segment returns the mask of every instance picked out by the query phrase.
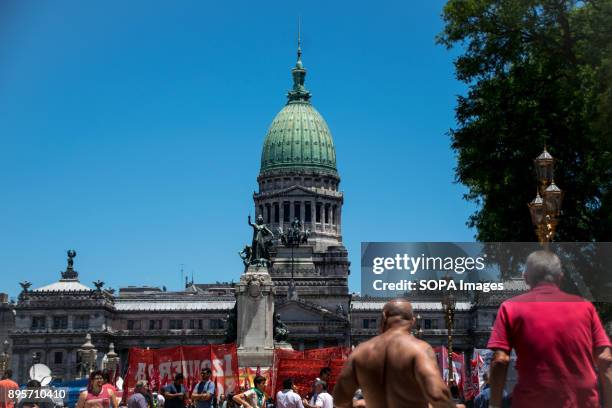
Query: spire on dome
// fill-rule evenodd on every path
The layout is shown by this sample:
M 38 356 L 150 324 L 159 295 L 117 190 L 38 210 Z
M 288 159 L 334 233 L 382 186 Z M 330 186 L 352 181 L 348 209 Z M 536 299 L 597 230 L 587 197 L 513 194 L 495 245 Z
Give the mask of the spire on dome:
M 304 83 L 306 74 L 306 70 L 303 66 L 301 58 L 302 54 L 301 45 L 301 19 L 298 19 L 298 27 L 297 50 L 297 59 L 295 67 L 292 69 L 293 85 L 292 90 L 288 92 L 288 103 L 295 101 L 301 101 L 308 102 L 311 96 L 310 92 L 305 88 Z

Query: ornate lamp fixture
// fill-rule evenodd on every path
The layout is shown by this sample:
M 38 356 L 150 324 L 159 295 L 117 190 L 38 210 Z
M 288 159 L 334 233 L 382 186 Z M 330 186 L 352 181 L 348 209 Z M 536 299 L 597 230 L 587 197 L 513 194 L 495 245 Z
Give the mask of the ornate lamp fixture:
M 81 364 L 81 375 L 84 377 L 88 376 L 95 368 L 96 364 L 97 356 L 97 351 L 91 341 L 91 334 L 87 333 L 85 342 L 77 352 L 80 358 Z
M 109 350 L 106 356 L 106 360 L 105 367 L 110 373 L 112 381 L 116 378 L 117 371 L 119 367 L 120 360 L 119 355 L 115 352 L 114 343 L 111 342 L 109 345 Z
M 5 340 L 2 344 L 3 351 L 0 355 L 0 371 L 1 371 L 3 375 L 4 373 L 9 367 L 10 360 L 10 356 L 8 352 L 9 350 L 10 344 L 7 338 Z
M 294 279 L 294 248 L 298 247 L 302 244 L 307 243 L 310 232 L 308 229 L 304 230 L 301 221 L 296 217 L 287 231 L 283 231 L 282 228 L 279 228 L 279 235 L 282 245 L 291 248 L 291 279 L 288 290 L 287 297 L 288 299 L 297 300 L 297 291 Z
M 563 196 L 563 191 L 554 183 L 554 159 L 544 147 L 544 151 L 534 160 L 534 164 L 538 186 L 536 197 L 528 205 L 532 222 L 535 227 L 536 234 L 540 243 L 546 245 L 553 240 L 558 222 L 558 218 L 561 212 L 561 207 Z
M 448 366 L 448 386 L 450 387 L 454 381 L 454 374 L 452 357 L 453 349 L 453 332 L 454 318 L 456 306 L 456 299 L 449 290 L 445 294 L 442 301 L 442 304 L 445 316 L 447 330 Z

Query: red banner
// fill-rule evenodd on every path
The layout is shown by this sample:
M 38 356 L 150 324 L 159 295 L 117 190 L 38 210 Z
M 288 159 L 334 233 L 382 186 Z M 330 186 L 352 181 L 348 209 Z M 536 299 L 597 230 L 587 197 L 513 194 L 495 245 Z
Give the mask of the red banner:
M 292 378 L 297 388 L 300 395 L 304 397 L 311 394 L 314 380 L 319 377 L 321 369 L 327 367 L 331 368 L 331 375 L 328 384 L 328 389 L 331 394 L 337 378 L 350 352 L 350 348 L 342 347 L 330 347 L 303 351 L 284 350 L 280 349 L 275 350 L 273 369 L 274 374 L 272 383 L 274 392 L 274 398 L 277 391 L 281 390 L 283 381 L 287 378 Z
M 160 349 L 143 349 L 133 348 L 129 350 L 128 370 L 125 380 L 124 390 L 128 396 L 132 394 L 134 386 L 138 380 L 147 380 L 151 390 L 157 390 L 173 381 L 175 374 L 182 372 L 185 378 L 184 384 L 190 392 L 200 379 L 200 370 L 207 367 L 212 370 L 212 379 L 216 384 L 218 396 L 237 389 L 238 375 L 238 362 L 236 344 L 226 344 L 224 345 L 192 346 L 183 346 Z

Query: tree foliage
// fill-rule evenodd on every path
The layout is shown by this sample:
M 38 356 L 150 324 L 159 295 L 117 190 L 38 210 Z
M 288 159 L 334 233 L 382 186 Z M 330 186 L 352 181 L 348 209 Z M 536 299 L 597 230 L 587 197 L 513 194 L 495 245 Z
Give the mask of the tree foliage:
M 457 47 L 463 50 L 455 61 L 456 77 L 468 85 L 467 94 L 458 97 L 456 109 L 457 126 L 450 131 L 452 146 L 457 155 L 456 180 L 469 187 L 465 198 L 477 203 L 480 208 L 468 219 L 468 225 L 476 228 L 478 241 L 534 241 L 535 236 L 526 204 L 534 198 L 536 191 L 533 160 L 545 146 L 557 160 L 555 167 L 555 181 L 566 193 L 556 239 L 566 241 L 612 241 L 612 0 L 575 1 L 559 0 L 449 0 L 443 11 L 445 27 L 436 40 L 449 48 Z

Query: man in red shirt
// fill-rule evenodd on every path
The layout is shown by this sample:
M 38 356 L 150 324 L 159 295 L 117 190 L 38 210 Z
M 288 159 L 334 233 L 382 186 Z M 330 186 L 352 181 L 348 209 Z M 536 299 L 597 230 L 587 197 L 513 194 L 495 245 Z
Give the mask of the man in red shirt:
M 0 408 L 13 408 L 16 400 L 16 396 L 9 391 L 11 390 L 15 391 L 19 389 L 18 384 L 11 379 L 12 375 L 12 370 L 6 369 L 0 381 Z
M 505 301 L 500 307 L 487 348 L 494 350 L 490 373 L 491 398 L 489 407 L 496 408 L 502 406 L 502 396 L 511 350 L 515 349 L 517 356 L 518 382 L 512 394 L 512 407 L 540 407 L 572 407 L 599 408 L 598 382 L 594 365 L 598 368 L 606 408 L 612 406 L 612 362 L 611 343 L 592 304 L 584 299 L 561 291 L 558 286 L 563 276 L 560 259 L 549 251 L 535 251 L 527 259 L 524 277 L 531 290 L 524 294 Z

